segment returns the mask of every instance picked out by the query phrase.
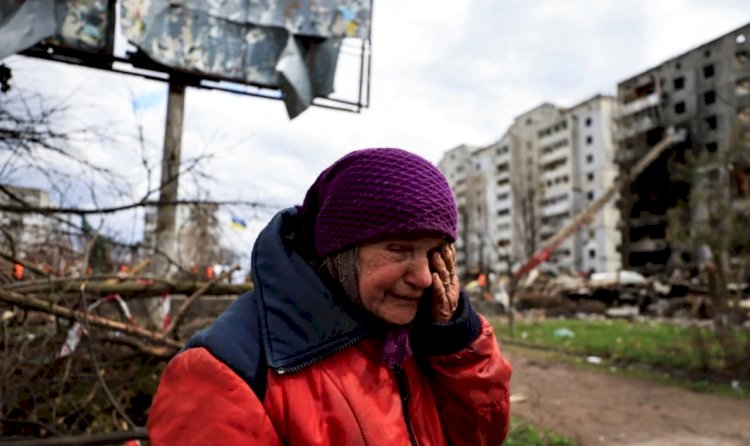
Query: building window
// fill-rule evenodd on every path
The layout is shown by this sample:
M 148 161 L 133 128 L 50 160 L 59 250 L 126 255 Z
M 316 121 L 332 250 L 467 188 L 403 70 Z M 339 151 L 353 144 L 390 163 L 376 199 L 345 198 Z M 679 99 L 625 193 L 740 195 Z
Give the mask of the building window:
M 596 250 L 594 249 L 590 249 L 589 252 L 589 258 L 593 259 L 596 258 Z
M 704 51 L 704 56 L 707 58 L 711 56 L 711 51 L 707 49 L 707 50 Z
M 716 99 L 716 94 L 714 90 L 706 92 L 703 94 L 705 104 L 708 105 L 715 103 Z
M 680 62 L 676 62 L 675 65 L 675 69 L 679 69 L 678 70 L 682 68 L 682 66 Z
M 587 197 L 589 201 L 593 201 L 594 199 L 594 193 L 593 191 L 589 191 L 588 193 L 587 191 Z
M 588 163 L 592 163 L 593 161 L 593 156 L 592 154 L 588 154 L 586 157 L 586 162 Z
M 745 124 L 750 123 L 750 106 L 746 106 L 739 109 L 738 109 L 737 113 L 737 117 L 739 121 Z
M 673 81 L 674 89 L 676 90 L 680 90 L 684 88 L 685 86 L 685 77 L 681 76 L 676 78 Z
M 587 176 L 588 181 L 593 181 L 594 179 L 594 173 L 588 173 Z
M 739 79 L 736 82 L 736 88 L 735 93 L 739 96 L 745 95 L 749 93 L 750 93 L 750 78 L 746 77 Z
M 593 137 L 591 136 L 587 136 L 586 139 L 586 143 L 587 145 L 591 145 L 593 142 Z
M 674 112 L 677 114 L 681 114 L 685 113 L 686 109 L 685 104 L 684 102 L 680 102 L 674 105 Z
M 497 211 L 497 216 L 505 216 L 509 215 L 510 212 L 509 209 L 502 209 Z
M 715 142 L 711 142 L 706 144 L 706 150 L 711 153 L 713 153 L 717 151 L 718 149 L 718 144 Z
M 718 126 L 717 117 L 718 116 L 709 116 L 705 121 L 707 125 L 709 130 L 716 130 Z
M 735 53 L 735 58 L 736 66 L 739 68 L 743 67 L 747 64 L 750 59 L 750 54 L 745 50 L 740 50 Z
M 592 123 L 592 119 L 589 117 L 587 117 L 585 121 L 585 125 L 586 127 L 590 127 Z
M 703 69 L 704 78 L 710 78 L 714 76 L 714 68 L 713 64 L 711 64 L 704 66 Z

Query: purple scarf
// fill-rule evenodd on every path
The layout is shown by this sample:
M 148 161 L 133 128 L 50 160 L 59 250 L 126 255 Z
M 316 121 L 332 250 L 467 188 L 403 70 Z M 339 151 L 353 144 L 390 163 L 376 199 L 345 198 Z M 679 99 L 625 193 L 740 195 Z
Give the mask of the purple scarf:
M 412 354 L 409 339 L 409 330 L 406 328 L 395 328 L 387 331 L 386 337 L 383 349 L 383 362 L 393 369 L 398 365 L 402 365 Z

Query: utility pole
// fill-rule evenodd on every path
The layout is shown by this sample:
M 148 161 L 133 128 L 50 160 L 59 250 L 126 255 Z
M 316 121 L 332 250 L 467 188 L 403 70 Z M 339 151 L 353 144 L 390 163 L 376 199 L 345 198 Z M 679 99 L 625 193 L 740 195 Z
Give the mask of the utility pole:
M 156 252 L 152 264 L 152 271 L 158 277 L 168 278 L 174 270 L 170 262 L 177 259 L 177 247 L 176 218 L 177 206 L 173 204 L 167 204 L 176 202 L 178 197 L 179 173 L 181 162 L 181 148 L 186 84 L 181 77 L 170 74 L 162 164 L 159 200 L 159 205 L 157 209 L 156 232 Z

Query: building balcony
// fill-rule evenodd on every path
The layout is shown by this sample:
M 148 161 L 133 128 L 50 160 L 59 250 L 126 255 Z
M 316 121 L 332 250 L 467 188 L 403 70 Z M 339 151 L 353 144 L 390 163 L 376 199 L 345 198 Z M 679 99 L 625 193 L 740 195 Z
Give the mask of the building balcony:
M 509 197 L 502 199 L 496 201 L 495 206 L 497 210 L 512 209 L 512 200 L 509 195 Z
M 511 193 L 512 189 L 510 182 L 508 182 L 501 185 L 497 185 L 495 188 L 495 192 L 498 194 L 507 193 Z
M 665 221 L 665 216 L 647 213 L 643 212 L 638 217 L 630 219 L 630 226 L 631 228 L 657 225 Z
M 547 239 L 551 237 L 555 234 L 566 224 L 568 220 L 567 219 L 561 220 L 549 223 L 542 223 L 540 226 L 540 232 L 542 239 Z
M 649 116 L 645 116 L 627 125 L 623 123 L 617 128 L 616 135 L 616 139 L 621 140 L 629 138 L 645 132 L 661 125 L 659 121 L 653 117 Z
M 573 212 L 572 204 L 570 200 L 566 200 L 554 204 L 548 205 L 543 207 L 541 213 L 543 217 L 551 217 L 562 214 L 567 213 L 572 216 Z
M 544 171 L 542 175 L 542 179 L 546 182 L 552 180 L 563 175 L 567 175 L 570 179 L 572 176 L 572 167 L 570 162 L 565 163 L 560 165 L 560 166 L 553 169 Z
M 660 96 L 658 92 L 654 92 L 654 93 L 631 102 L 620 106 L 620 111 L 619 116 L 622 117 L 628 116 L 639 112 L 647 108 L 656 106 L 660 104 Z
M 540 157 L 540 164 L 543 165 L 556 161 L 566 159 L 570 156 L 570 151 L 571 151 L 570 147 L 560 147 L 548 153 L 544 154 Z
M 630 252 L 646 252 L 661 251 L 667 247 L 667 242 L 663 239 L 655 239 L 645 238 L 647 239 L 642 239 L 635 243 L 631 243 L 630 248 Z

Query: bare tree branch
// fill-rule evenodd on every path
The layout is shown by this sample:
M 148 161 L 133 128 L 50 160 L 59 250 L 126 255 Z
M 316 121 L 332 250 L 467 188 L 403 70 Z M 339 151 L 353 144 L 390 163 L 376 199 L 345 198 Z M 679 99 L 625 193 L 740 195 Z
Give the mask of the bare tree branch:
M 209 282 L 197 289 L 183 304 L 179 309 L 168 327 L 164 332 L 164 336 L 169 337 L 176 329 L 186 315 L 189 309 L 196 300 L 203 295 L 214 285 L 230 276 L 235 271 L 240 268 L 236 266 L 224 272 Z
M 66 207 L 36 207 L 25 204 L 21 205 L 16 205 L 0 204 L 0 211 L 24 214 L 66 214 L 81 215 L 106 214 L 115 213 L 142 207 L 153 207 L 183 205 L 232 205 L 247 206 L 255 208 L 280 209 L 281 206 L 265 203 L 239 200 L 229 201 L 182 200 L 178 200 L 170 202 L 162 202 L 154 200 L 144 200 L 119 206 L 86 209 L 82 208 Z M 0 191 L 5 192 L 4 188 L 0 184 Z
M 162 334 L 110 319 L 99 316 L 87 314 L 81 311 L 75 311 L 60 305 L 49 303 L 33 297 L 20 295 L 19 294 L 0 290 L 0 301 L 5 301 L 26 308 L 44 312 L 67 319 L 76 321 L 86 319 L 93 325 L 100 327 L 122 332 L 143 338 L 153 342 L 175 348 L 176 350 L 182 348 L 183 344 L 180 342 L 165 338 Z

